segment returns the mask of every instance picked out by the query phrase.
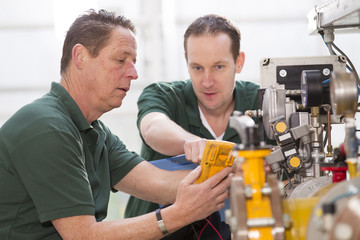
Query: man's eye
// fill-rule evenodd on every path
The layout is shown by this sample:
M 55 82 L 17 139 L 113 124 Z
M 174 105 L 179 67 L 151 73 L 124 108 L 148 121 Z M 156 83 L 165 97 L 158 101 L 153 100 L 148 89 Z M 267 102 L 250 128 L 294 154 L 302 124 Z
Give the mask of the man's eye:
M 125 59 L 119 59 L 118 62 L 120 63 L 124 63 L 125 61 Z
M 197 66 L 194 66 L 193 69 L 197 71 L 201 70 L 201 67 Z
M 222 65 L 218 65 L 217 64 L 216 69 L 221 70 L 225 67 Z

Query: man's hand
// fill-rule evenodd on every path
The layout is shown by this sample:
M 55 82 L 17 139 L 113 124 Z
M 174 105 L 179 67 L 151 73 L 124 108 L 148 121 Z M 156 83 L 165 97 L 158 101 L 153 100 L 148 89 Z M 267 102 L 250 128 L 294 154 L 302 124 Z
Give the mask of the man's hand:
M 192 222 L 197 220 L 204 219 L 212 213 L 219 210 L 225 206 L 224 202 L 228 195 L 228 189 L 230 185 L 231 181 L 231 168 L 226 168 L 211 177 L 205 181 L 199 184 L 194 183 L 199 177 L 201 173 L 201 167 L 199 166 L 194 170 L 189 173 L 181 182 L 179 186 L 176 198 L 176 201 L 173 206 L 178 208 L 182 212 L 185 214 L 181 217 L 185 217 L 188 221 Z
M 200 164 L 204 151 L 207 141 L 207 139 L 200 138 L 198 139 L 185 141 L 184 148 L 184 150 L 185 156 L 187 160 L 197 164 Z

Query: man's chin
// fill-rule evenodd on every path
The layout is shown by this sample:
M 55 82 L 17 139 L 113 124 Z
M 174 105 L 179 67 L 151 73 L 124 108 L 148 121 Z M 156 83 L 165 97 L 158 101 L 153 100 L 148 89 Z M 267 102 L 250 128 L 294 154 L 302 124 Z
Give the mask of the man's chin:
M 209 111 L 213 111 L 218 109 L 218 106 L 217 105 L 205 104 L 207 105 L 203 105 L 203 109 L 204 108 Z
M 121 107 L 122 103 L 121 101 L 119 104 L 115 104 L 113 108 L 117 108 Z
M 107 112 L 113 110 L 113 109 L 117 109 L 117 108 L 121 107 L 122 103 L 122 101 L 118 103 L 112 103 L 114 104 L 110 105 L 108 110 L 107 111 Z

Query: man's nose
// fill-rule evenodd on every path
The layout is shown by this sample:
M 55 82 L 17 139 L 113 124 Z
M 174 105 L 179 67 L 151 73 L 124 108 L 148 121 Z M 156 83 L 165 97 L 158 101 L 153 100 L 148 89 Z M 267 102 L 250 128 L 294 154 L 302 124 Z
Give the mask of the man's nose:
M 130 65 L 128 71 L 128 78 L 132 79 L 130 80 L 134 80 L 138 79 L 138 76 L 136 68 L 134 63 L 130 63 Z
M 211 72 L 207 70 L 205 70 L 204 73 L 202 81 L 202 85 L 206 88 L 208 88 L 212 86 L 214 82 L 212 76 Z

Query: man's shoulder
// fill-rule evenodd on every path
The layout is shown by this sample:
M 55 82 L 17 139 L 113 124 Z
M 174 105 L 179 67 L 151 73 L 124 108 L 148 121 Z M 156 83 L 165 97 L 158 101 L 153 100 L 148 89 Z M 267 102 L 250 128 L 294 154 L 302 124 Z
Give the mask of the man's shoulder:
M 238 90 L 257 90 L 259 87 L 260 86 L 256 83 L 249 81 L 237 80 L 236 83 L 235 88 Z
M 51 129 L 57 128 L 60 129 L 70 125 L 67 123 L 71 122 L 70 116 L 66 112 L 66 110 L 62 108 L 57 104 L 55 99 L 48 98 L 42 97 L 24 106 L 17 111 L 4 125 L 9 127 L 11 129 L 15 124 L 17 131 L 24 131 L 29 132 L 36 129 L 37 132 L 45 131 L 50 128 Z

